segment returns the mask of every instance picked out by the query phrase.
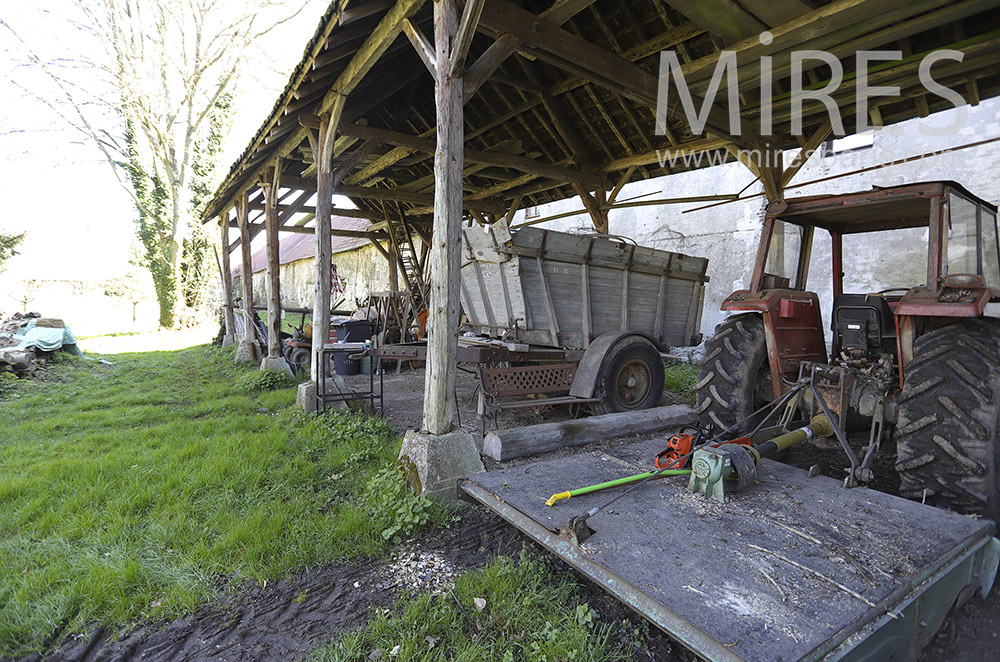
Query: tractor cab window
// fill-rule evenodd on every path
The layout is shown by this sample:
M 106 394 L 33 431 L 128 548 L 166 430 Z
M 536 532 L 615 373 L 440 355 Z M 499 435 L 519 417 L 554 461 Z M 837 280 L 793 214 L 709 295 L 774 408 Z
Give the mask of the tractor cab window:
M 923 226 L 843 235 L 842 243 L 843 249 L 844 292 L 868 294 L 883 292 L 887 294 L 899 296 L 907 289 L 925 284 L 927 273 L 927 247 L 929 230 L 927 226 Z
M 1000 260 L 998 256 L 997 231 L 995 214 L 989 209 L 952 190 L 948 200 L 944 242 L 944 252 L 945 256 L 942 276 L 964 273 L 981 275 L 986 285 L 1000 287 Z

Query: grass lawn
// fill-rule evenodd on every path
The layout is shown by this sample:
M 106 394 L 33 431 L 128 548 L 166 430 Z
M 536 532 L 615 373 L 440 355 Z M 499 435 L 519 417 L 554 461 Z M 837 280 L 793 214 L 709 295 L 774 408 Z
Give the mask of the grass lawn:
M 0 658 L 41 650 L 95 623 L 120 624 L 179 615 L 212 596 L 218 581 L 260 581 L 323 562 L 383 552 L 391 544 L 386 535 L 448 516 L 402 490 L 392 470 L 401 439 L 378 420 L 347 414 L 310 417 L 295 410 L 295 385 L 264 391 L 260 372 L 234 365 L 232 350 L 203 346 L 179 351 L 116 355 L 112 365 L 62 356 L 39 381 L 21 382 L 0 397 Z M 398 521 L 400 508 L 417 514 L 403 527 Z

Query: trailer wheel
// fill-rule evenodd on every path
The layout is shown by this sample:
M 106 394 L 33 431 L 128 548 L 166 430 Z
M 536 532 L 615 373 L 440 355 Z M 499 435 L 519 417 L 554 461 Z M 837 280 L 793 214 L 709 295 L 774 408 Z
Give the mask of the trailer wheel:
M 905 383 L 899 399 L 899 412 L 895 435 L 901 495 L 962 513 L 981 515 L 1000 523 L 1000 486 L 997 481 L 1000 462 L 1000 445 L 997 438 L 1000 425 L 1000 324 L 993 320 L 971 319 L 953 323 L 920 336 L 915 342 L 913 358 L 905 368 Z
M 631 337 L 623 340 L 612 347 L 605 358 L 598 383 L 597 395 L 602 401 L 591 406 L 594 414 L 625 412 L 650 408 L 658 405 L 663 394 L 665 375 L 663 361 L 657 348 L 649 341 L 641 337 Z
M 739 432 L 749 432 L 759 420 L 750 420 L 751 414 L 772 400 L 773 393 L 762 318 L 753 312 L 729 317 L 716 327 L 715 335 L 706 342 L 706 354 L 699 365 L 699 378 L 695 385 L 696 397 L 696 412 L 703 421 L 715 427 L 718 433 L 744 420 Z

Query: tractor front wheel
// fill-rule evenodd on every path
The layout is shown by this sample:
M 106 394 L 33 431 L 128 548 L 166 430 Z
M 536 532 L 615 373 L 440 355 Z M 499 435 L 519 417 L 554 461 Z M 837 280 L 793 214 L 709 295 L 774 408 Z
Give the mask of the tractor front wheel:
M 901 495 L 962 513 L 980 515 L 1000 523 L 1000 487 L 997 482 L 1000 463 L 1000 445 L 997 438 L 1000 425 L 1000 322 L 986 319 L 969 319 L 947 325 L 920 336 L 915 342 L 913 358 L 905 368 L 905 382 L 899 400 L 899 414 L 895 434 Z
M 717 326 L 715 335 L 706 342 L 706 353 L 699 365 L 699 378 L 695 385 L 696 397 L 696 412 L 704 422 L 714 427 L 717 433 L 740 423 L 735 432 L 747 432 L 753 428 L 764 414 L 752 417 L 753 413 L 774 399 L 762 317 L 755 313 L 747 313 L 729 317 Z

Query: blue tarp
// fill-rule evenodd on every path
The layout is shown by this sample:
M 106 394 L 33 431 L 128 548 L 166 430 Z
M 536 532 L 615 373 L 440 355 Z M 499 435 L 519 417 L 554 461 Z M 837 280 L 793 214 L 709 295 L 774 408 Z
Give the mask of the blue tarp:
M 15 349 L 25 349 L 32 346 L 39 350 L 51 352 L 60 349 L 81 357 L 83 352 L 78 348 L 76 339 L 68 326 L 61 328 L 36 327 L 36 320 L 30 320 L 22 333 L 13 335 L 14 339 L 20 341 Z

